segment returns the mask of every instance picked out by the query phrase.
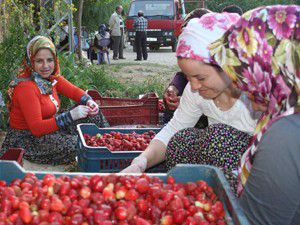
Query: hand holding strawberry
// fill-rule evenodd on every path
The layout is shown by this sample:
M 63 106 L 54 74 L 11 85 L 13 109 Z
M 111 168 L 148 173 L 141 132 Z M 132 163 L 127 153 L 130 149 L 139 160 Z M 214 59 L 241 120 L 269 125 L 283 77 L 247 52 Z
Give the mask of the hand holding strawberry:
M 99 111 L 99 107 L 97 103 L 96 102 L 92 100 L 88 100 L 86 105 L 90 108 L 89 114 L 87 115 L 92 116 L 93 116 L 97 115 Z
M 175 86 L 171 85 L 166 89 L 166 90 L 163 97 L 165 102 L 166 108 L 170 110 L 176 110 L 179 104 L 180 100 L 180 96 L 178 96 L 178 90 Z

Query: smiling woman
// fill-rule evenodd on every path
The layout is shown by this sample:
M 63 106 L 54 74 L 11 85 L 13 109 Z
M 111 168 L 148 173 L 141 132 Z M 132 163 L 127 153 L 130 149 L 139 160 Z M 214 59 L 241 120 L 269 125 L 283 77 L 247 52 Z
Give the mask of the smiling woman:
M 235 189 L 234 174 L 241 156 L 248 144 L 253 133 L 259 115 L 252 110 L 251 104 L 246 95 L 233 86 L 231 81 L 225 74 L 221 68 L 213 64 L 208 49 L 208 45 L 223 35 L 226 31 L 239 17 L 237 14 L 219 13 L 208 13 L 199 18 L 195 18 L 190 20 L 180 36 L 176 53 L 178 64 L 182 71 L 187 77 L 189 82 L 186 86 L 180 101 L 180 103 L 171 120 L 156 136 L 145 151 L 140 156 L 133 160 L 132 165 L 122 172 L 142 172 L 148 167 L 150 167 L 166 159 L 166 164 L 169 169 L 180 163 L 207 164 L 216 166 L 224 169 L 225 175 L 231 183 L 233 189 Z M 193 128 L 202 115 L 207 115 L 209 126 L 203 130 L 199 129 Z
M 46 37 L 42 36 L 37 36 L 30 41 L 27 47 L 27 53 L 22 65 L 17 76 L 10 84 L 9 91 L 9 119 L 10 127 L 4 142 L 0 151 L 0 156 L 10 147 L 25 149 L 25 159 L 38 163 L 54 164 L 74 162 L 76 152 L 75 148 L 77 137 L 74 135 L 75 131 L 75 124 L 90 116 L 94 116 L 88 120 L 95 123 L 100 127 L 107 126 L 107 122 L 100 111 L 97 104 L 85 92 L 62 77 L 60 70 L 58 59 L 56 55 L 56 50 L 52 41 Z M 62 94 L 80 104 L 70 110 L 59 114 L 60 104 L 60 100 L 58 94 Z
M 41 75 L 41 77 L 45 78 L 45 79 L 49 78 L 52 73 L 53 73 L 55 66 L 54 56 L 53 55 L 49 49 L 40 49 L 35 56 L 35 58 L 33 62 L 33 67 L 34 71 L 35 71 Z

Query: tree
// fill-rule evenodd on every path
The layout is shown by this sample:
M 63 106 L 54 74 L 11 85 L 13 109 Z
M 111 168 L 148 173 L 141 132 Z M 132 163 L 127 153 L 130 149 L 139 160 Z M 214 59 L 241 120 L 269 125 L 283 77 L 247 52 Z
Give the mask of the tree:
M 81 41 L 81 30 L 82 18 L 83 6 L 84 0 L 79 0 L 78 9 L 77 21 L 76 32 L 77 30 L 78 44 L 77 51 L 79 60 L 83 59 L 82 58 Z

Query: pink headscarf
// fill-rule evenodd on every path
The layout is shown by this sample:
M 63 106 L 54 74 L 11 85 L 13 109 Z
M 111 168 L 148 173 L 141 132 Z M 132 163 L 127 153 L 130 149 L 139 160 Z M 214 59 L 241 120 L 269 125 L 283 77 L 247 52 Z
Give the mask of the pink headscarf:
M 194 18 L 189 21 L 187 25 L 183 30 L 179 38 L 176 53 L 176 57 L 183 58 L 194 59 L 206 63 L 211 63 L 215 62 L 212 59 L 208 48 L 209 44 L 215 41 L 221 37 L 240 17 L 237 13 L 209 13 L 204 15 L 200 18 Z

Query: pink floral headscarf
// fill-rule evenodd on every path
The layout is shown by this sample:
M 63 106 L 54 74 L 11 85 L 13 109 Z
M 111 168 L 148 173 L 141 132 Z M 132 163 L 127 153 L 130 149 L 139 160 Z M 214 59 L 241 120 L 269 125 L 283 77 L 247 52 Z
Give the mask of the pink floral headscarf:
M 180 58 L 185 58 L 194 59 L 206 63 L 210 63 L 212 62 L 208 47 L 211 42 L 213 42 L 219 38 L 229 29 L 231 25 L 235 23 L 240 17 L 238 14 L 232 13 L 208 13 L 199 18 L 195 18 L 190 20 L 187 25 L 183 30 L 179 38 L 176 52 L 176 56 Z
M 300 6 L 292 5 L 278 5 L 274 6 L 262 7 L 245 13 L 241 19 L 217 41 L 211 45 L 211 53 L 219 66 L 236 82 L 240 89 L 251 94 L 255 102 L 266 105 L 267 109 L 256 128 L 252 144 L 242 156 L 239 172 L 239 179 L 238 194 L 241 194 L 250 172 L 258 144 L 266 130 L 279 118 L 293 114 L 300 113 L 300 10 Z

